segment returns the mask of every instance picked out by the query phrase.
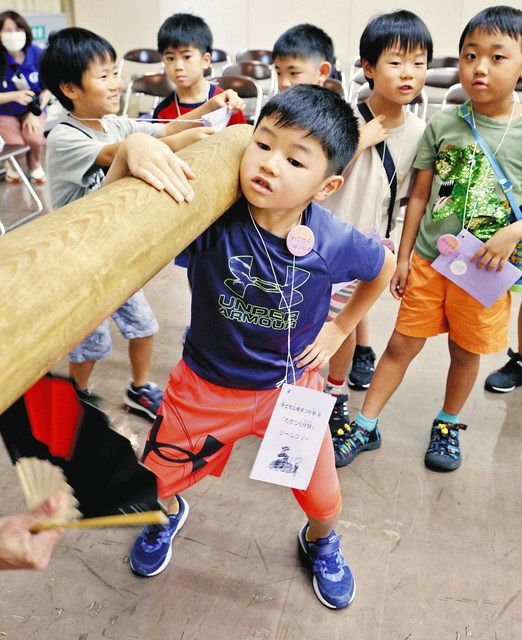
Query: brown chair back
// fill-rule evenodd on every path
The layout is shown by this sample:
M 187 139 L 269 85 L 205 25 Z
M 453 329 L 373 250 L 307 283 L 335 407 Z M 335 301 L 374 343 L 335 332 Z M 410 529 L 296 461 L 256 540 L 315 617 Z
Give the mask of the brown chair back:
M 264 64 L 269 65 L 273 63 L 273 58 L 271 50 L 246 50 L 238 53 L 235 58 L 236 62 L 242 62 L 255 61 L 260 62 Z
M 160 63 L 162 60 L 162 55 L 158 51 L 154 49 L 144 48 L 137 49 L 131 50 L 124 54 L 123 58 L 129 62 L 133 62 L 149 64 Z
M 246 76 L 258 80 L 266 80 L 272 78 L 272 72 L 268 65 L 260 62 L 252 61 L 244 61 L 230 64 L 223 68 L 222 74 L 223 76 L 227 75 Z
M 329 78 L 325 80 L 323 87 L 331 90 L 337 93 L 346 100 L 347 98 L 346 92 L 342 82 L 333 78 Z

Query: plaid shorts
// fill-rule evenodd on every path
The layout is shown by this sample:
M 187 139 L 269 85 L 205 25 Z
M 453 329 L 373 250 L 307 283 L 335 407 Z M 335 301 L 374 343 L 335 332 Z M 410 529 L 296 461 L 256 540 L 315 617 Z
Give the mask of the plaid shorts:
M 147 337 L 156 333 L 159 329 L 158 323 L 145 297 L 143 290 L 139 290 L 111 315 L 121 334 L 126 339 Z M 109 319 L 107 319 L 69 353 L 69 361 L 76 363 L 99 360 L 110 356 L 112 352 L 112 343 L 109 324 Z

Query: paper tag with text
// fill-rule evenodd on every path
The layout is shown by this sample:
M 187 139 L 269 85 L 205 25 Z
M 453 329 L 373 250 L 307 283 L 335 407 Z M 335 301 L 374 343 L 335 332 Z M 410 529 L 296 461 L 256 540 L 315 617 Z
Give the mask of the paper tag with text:
M 308 487 L 335 401 L 335 396 L 304 387 L 284 384 L 281 390 L 250 474 L 250 478 L 303 490 Z

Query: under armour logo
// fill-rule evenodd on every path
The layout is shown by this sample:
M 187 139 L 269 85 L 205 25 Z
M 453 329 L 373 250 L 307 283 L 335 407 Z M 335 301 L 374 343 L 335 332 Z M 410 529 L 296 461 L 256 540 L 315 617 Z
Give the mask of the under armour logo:
M 173 464 L 184 464 L 192 461 L 192 474 L 207 464 L 207 458 L 213 455 L 225 445 L 212 436 L 207 434 L 204 444 L 199 452 L 194 452 L 170 443 L 157 442 L 157 436 L 163 419 L 163 415 L 158 415 L 155 420 L 148 439 L 146 443 L 142 457 L 140 462 L 144 463 L 148 455 L 153 452 L 161 459 Z M 180 453 L 187 457 L 173 457 L 177 454 L 167 455 L 166 450 L 172 450 Z
M 298 267 L 287 266 L 286 271 L 286 279 L 284 285 L 278 285 L 277 283 L 265 280 L 251 274 L 253 260 L 253 256 L 234 256 L 229 259 L 229 268 L 234 278 L 225 280 L 224 284 L 233 292 L 243 299 L 248 286 L 253 286 L 269 293 L 277 294 L 285 300 L 280 299 L 279 304 L 279 309 L 286 309 L 300 304 L 304 299 L 302 294 L 298 289 L 303 286 L 310 276 L 310 272 Z

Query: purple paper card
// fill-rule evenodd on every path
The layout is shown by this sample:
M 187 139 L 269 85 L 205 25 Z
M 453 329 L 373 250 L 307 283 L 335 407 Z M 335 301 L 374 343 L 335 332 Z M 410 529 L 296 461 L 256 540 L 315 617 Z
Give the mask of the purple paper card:
M 230 119 L 232 112 L 229 111 L 226 105 L 225 106 L 206 114 L 206 115 L 201 118 L 204 126 L 210 127 L 214 127 L 218 131 L 226 127 Z
M 475 263 L 471 263 L 470 259 L 481 247 L 484 243 L 464 229 L 457 235 L 460 245 L 452 255 L 441 255 L 432 262 L 432 267 L 464 290 L 486 307 L 492 306 L 520 277 L 520 270 L 510 263 L 506 263 L 501 271 L 488 271 L 484 268 L 478 269 Z

